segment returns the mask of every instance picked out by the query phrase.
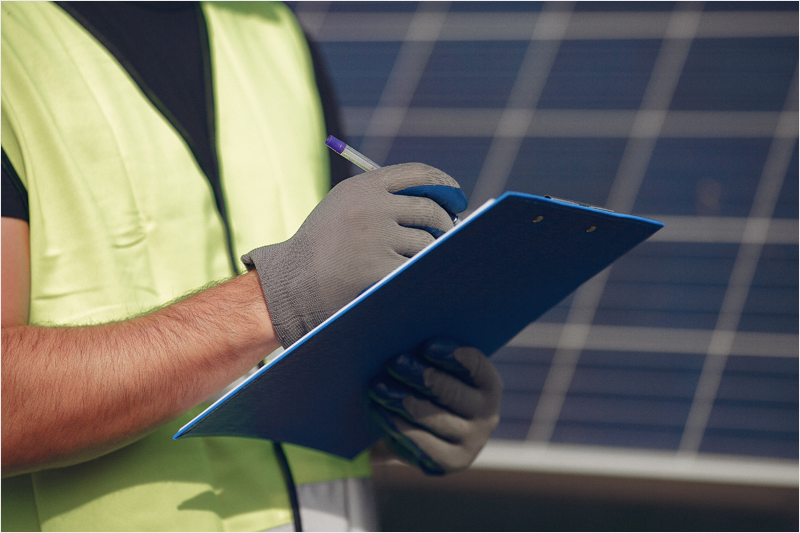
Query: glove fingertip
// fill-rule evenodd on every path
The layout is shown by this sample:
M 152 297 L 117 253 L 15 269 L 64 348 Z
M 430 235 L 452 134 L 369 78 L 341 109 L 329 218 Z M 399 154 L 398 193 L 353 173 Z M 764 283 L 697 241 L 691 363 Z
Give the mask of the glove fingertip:
M 384 407 L 378 403 L 371 403 L 369 407 L 369 412 L 372 418 L 377 424 L 381 428 L 388 434 L 398 433 L 399 431 L 393 421 L 391 411 Z
M 388 374 L 403 384 L 408 386 L 426 395 L 430 395 L 431 391 L 426 385 L 424 379 L 424 371 L 429 367 L 416 357 L 410 354 L 405 353 L 397 356 L 389 362 L 386 369 Z
M 432 199 L 444 209 L 452 216 L 465 210 L 468 204 L 468 200 L 460 187 L 456 187 L 445 185 L 421 185 L 411 187 L 395 192 L 394 194 L 409 196 L 417 196 L 426 197 Z
M 436 240 L 440 237 L 445 234 L 445 232 L 437 228 L 432 227 L 428 226 L 403 226 L 409 228 L 422 230 L 430 233 Z
M 377 378 L 371 382 L 367 392 L 368 397 L 381 407 L 401 415 L 408 419 L 411 415 L 407 413 L 403 404 L 403 400 L 412 393 L 391 385 L 386 379 L 381 378 Z
M 455 356 L 455 350 L 463 346 L 449 339 L 433 338 L 422 344 L 419 350 L 420 356 L 425 360 L 453 375 L 471 386 L 476 386 L 470 370 L 459 361 Z
M 396 454 L 411 464 L 419 468 L 427 475 L 436 476 L 444 475 L 447 472 L 439 465 L 411 439 L 401 433 L 393 421 L 391 413 L 378 405 L 370 409 L 372 415 L 377 424 L 385 431 L 386 435 L 385 441 L 390 449 Z

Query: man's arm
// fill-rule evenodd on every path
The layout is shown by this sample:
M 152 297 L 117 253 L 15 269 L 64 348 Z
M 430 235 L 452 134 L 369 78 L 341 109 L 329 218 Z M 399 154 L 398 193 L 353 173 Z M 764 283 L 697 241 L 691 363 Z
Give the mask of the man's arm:
M 280 345 L 273 329 L 256 272 L 243 275 L 158 311 L 123 322 L 88 327 L 58 328 L 28 326 L 29 286 L 28 224 L 24 221 L 2 217 L 2 473 L 4 477 L 49 468 L 79 463 L 115 450 L 142 437 L 196 405 L 237 378 Z
M 201 402 L 245 372 L 281 344 L 287 347 L 432 241 L 433 235 L 417 227 L 433 228 L 443 232 L 453 226 L 448 213 L 429 198 L 392 194 L 399 191 L 432 185 L 458 189 L 458 184 L 443 172 L 418 163 L 390 166 L 346 180 L 320 202 L 291 240 L 257 249 L 245 256 L 251 272 L 152 313 L 121 322 L 95 326 L 62 328 L 28 326 L 29 284 L 28 224 L 3 218 L 3 288 L 15 287 L 3 295 L 2 356 L 2 472 L 4 476 L 84 462 L 133 442 Z

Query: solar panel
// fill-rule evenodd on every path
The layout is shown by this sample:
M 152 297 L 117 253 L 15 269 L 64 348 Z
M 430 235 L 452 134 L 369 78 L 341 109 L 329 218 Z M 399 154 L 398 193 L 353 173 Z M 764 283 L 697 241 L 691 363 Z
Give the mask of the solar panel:
M 420 160 L 445 170 L 461 182 L 472 208 L 506 190 L 559 196 L 666 221 L 666 228 L 577 291 L 493 356 L 506 384 L 499 427 L 492 438 L 510 441 L 601 446 L 798 459 L 798 4 L 794 2 L 599 2 L 556 3 L 524 2 L 307 2 L 291 4 L 325 56 L 340 100 L 349 142 L 381 165 Z

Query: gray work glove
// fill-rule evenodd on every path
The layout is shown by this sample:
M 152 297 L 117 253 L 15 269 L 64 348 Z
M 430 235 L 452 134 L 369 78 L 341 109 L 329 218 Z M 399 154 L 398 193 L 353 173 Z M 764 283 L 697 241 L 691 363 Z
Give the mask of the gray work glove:
M 500 404 L 503 388 L 501 378 L 490 360 L 476 348 L 461 346 L 451 341 L 436 339 L 425 342 L 414 354 L 402 354 L 389 361 L 384 374 L 373 380 L 368 391 L 371 402 L 371 409 L 378 423 L 387 433 L 385 440 L 390 449 L 429 475 L 440 475 L 468 468 L 498 425 Z
M 453 227 L 451 216 L 439 203 L 451 209 L 464 210 L 467 202 L 456 181 L 446 174 L 432 167 L 418 163 L 407 163 L 382 168 L 347 179 L 334 187 L 312 212 L 293 236 L 285 242 L 258 248 L 243 256 L 242 260 L 249 270 L 257 270 L 274 328 L 283 347 L 289 346 L 433 241 L 435 236 Z

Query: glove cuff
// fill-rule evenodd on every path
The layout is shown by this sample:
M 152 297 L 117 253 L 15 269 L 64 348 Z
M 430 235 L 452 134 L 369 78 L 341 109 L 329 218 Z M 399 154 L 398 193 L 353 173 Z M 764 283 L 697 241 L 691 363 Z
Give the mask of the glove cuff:
M 296 266 L 302 264 L 303 257 L 302 250 L 298 250 L 296 244 L 290 240 L 285 242 L 257 248 L 244 255 L 241 259 L 249 271 L 255 269 L 257 270 L 273 327 L 283 347 L 287 348 L 327 318 L 317 304 L 319 300 L 319 289 L 313 279 L 307 276 Z

